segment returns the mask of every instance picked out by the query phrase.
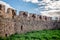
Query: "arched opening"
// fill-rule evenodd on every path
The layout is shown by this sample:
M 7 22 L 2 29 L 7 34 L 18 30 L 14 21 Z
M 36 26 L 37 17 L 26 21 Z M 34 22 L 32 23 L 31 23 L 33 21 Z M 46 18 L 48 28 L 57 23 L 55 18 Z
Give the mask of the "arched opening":
M 37 17 L 33 14 L 32 17 L 35 18 Z
M 21 30 L 23 30 L 23 25 L 21 25 Z
M 4 35 L 7 37 L 7 34 Z
M 0 3 L 0 10 L 2 10 L 1 7 L 2 9 L 2 5 Z

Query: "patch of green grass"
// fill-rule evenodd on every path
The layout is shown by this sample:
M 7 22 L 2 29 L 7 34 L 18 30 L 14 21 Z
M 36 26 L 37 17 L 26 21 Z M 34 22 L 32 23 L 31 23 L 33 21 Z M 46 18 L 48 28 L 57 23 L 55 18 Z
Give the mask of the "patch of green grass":
M 28 32 L 24 34 L 15 34 L 5 38 L 0 38 L 0 40 L 60 40 L 60 30 L 39 30 L 41 31 L 36 31 Z

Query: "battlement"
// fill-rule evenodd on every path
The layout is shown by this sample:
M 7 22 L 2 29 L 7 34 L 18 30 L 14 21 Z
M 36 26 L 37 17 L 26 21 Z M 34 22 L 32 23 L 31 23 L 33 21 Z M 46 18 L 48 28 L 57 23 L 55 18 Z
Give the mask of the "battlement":
M 0 14 L 5 18 L 12 18 L 10 19 L 14 18 L 14 17 L 16 14 L 16 10 L 15 10 L 11 8 L 6 8 L 6 6 L 1 4 L 0 5 Z
M 13 17 L 16 16 L 16 10 L 9 8 L 7 9 L 7 13 L 8 15 L 7 16 L 11 18 L 15 18 Z
M 26 12 L 22 11 L 20 11 L 19 14 L 19 16 L 24 18 L 25 17 L 32 20 L 41 20 L 48 21 L 52 21 L 52 17 L 42 16 L 43 15 L 38 15 L 31 13 Z
M 52 17 L 45 16 L 41 15 L 35 15 L 37 14 L 29 13 L 24 11 L 20 11 L 18 16 L 17 14 L 16 16 L 16 10 L 11 8 L 7 8 L 6 10 L 6 6 L 1 4 L 0 5 L 0 15 L 1 15 L 5 18 L 11 18 L 11 19 L 15 17 L 15 16 L 26 17 L 28 18 L 26 19 L 37 20 L 41 20 L 48 21 L 52 21 Z M 55 19 L 58 20 L 58 18 Z
M 0 5 L 0 10 L 4 12 L 5 12 L 5 5 L 1 4 Z

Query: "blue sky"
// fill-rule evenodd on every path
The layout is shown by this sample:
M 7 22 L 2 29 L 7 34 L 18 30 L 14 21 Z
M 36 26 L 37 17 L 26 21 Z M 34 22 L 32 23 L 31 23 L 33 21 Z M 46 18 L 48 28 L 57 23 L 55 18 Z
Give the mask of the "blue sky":
M 38 13 L 33 9 L 38 8 L 38 5 L 30 2 L 25 2 L 22 0 L 1 0 L 7 3 L 17 10 L 17 12 L 22 11 L 26 11 L 30 13 Z
M 17 15 L 19 11 L 26 11 L 30 13 L 40 14 L 48 16 L 57 16 L 60 14 L 55 15 L 57 14 L 52 13 L 52 14 L 48 12 L 60 12 L 60 0 L 1 0 L 7 3 L 17 10 Z M 50 14 L 51 14 L 52 15 L 50 15 Z

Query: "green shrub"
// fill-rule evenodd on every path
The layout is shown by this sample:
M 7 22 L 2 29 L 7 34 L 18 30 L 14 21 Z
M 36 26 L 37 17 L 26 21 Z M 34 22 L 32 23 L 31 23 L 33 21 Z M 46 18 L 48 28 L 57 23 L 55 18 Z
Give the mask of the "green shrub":
M 24 34 L 15 34 L 5 38 L 0 37 L 0 40 L 60 40 L 60 30 L 39 30 L 41 31 L 36 31 L 28 32 Z

